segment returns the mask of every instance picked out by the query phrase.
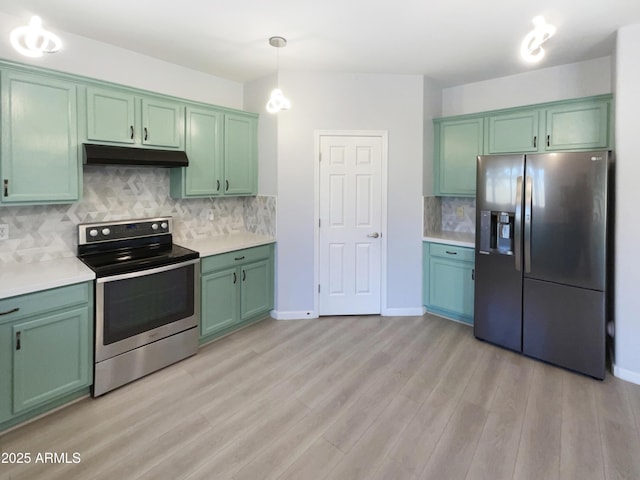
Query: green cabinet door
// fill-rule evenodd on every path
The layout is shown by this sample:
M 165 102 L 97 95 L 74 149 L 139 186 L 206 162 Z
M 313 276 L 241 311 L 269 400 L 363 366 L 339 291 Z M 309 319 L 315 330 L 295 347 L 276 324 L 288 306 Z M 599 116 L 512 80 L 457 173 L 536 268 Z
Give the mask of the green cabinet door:
M 131 144 L 135 143 L 136 137 L 139 133 L 135 131 L 135 95 L 112 90 L 89 87 L 86 90 L 87 137 L 89 141 L 109 142 Z
M 488 121 L 487 144 L 486 153 L 491 154 L 511 153 L 534 152 L 538 151 L 541 142 L 538 135 L 539 127 L 539 111 L 523 110 L 525 111 L 499 115 L 495 115 L 488 117 Z
M 149 98 L 141 98 L 142 124 L 142 128 L 141 137 L 143 145 L 174 148 L 183 148 L 184 110 L 183 106 L 173 102 Z
M 239 320 L 239 269 L 234 267 L 206 274 L 202 276 L 201 309 L 201 337 L 215 333 L 235 323 Z
M 207 197 L 221 194 L 223 186 L 222 143 L 223 114 L 217 110 L 188 107 L 186 113 L 186 151 L 189 161 L 189 167 L 173 168 L 171 172 L 171 194 L 174 198 L 193 197 Z
M 17 414 L 89 384 L 92 364 L 90 345 L 89 311 L 86 306 L 14 324 L 12 329 L 13 345 L 13 413 Z
M 472 118 L 461 120 L 449 120 L 436 123 L 436 183 L 435 187 L 437 195 L 468 196 L 475 196 L 476 184 L 476 157 L 483 152 L 483 118 Z
M 80 173 L 77 140 L 76 85 L 39 75 L 26 74 L 4 70 L 1 77 L 1 123 L 2 127 L 0 169 L 2 176 L 3 188 L 0 202 L 8 204 L 36 204 L 72 202 L 79 198 L 80 184 Z
M 273 296 L 272 290 L 273 280 L 269 260 L 264 260 L 257 262 L 248 264 L 241 267 L 241 319 L 244 320 L 271 309 Z
M 255 195 L 257 191 L 257 123 L 254 117 L 226 113 L 224 131 L 224 168 L 225 176 L 224 195 Z
M 546 130 L 545 147 L 547 151 L 591 149 L 609 147 L 609 102 L 603 101 L 589 101 L 572 103 L 546 109 Z
M 429 296 L 430 306 L 442 311 L 451 313 L 458 319 L 467 323 L 472 323 L 473 311 L 473 265 L 466 262 L 451 261 L 433 256 L 430 260 L 429 273 L 430 277 L 429 286 Z

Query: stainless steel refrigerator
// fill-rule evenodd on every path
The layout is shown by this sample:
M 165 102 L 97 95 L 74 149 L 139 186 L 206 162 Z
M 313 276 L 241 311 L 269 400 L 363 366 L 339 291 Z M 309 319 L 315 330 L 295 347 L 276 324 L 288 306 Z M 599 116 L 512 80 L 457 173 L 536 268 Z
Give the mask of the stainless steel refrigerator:
M 611 215 L 610 189 L 612 154 L 606 151 L 590 152 L 478 156 L 477 163 L 474 335 L 478 338 L 587 375 L 601 379 L 605 376 L 605 332 L 607 317 L 608 256 L 611 242 L 608 236 L 608 226 Z

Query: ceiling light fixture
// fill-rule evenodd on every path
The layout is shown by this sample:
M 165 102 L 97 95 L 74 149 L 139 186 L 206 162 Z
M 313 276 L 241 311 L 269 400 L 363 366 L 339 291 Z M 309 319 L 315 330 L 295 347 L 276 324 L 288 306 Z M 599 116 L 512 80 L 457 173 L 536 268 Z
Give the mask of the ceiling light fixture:
M 531 63 L 540 61 L 544 55 L 544 51 L 541 45 L 544 43 L 555 34 L 556 30 L 555 26 L 546 23 L 545 19 L 541 16 L 537 16 L 533 19 L 534 29 L 527 34 L 523 40 L 520 51 L 522 58 L 526 61 Z
M 62 46 L 62 42 L 58 36 L 51 32 L 43 29 L 41 17 L 33 16 L 28 25 L 15 28 L 10 35 L 10 41 L 15 50 L 24 55 L 30 57 L 39 57 L 46 53 L 54 53 L 60 50 Z
M 266 108 L 269 113 L 277 113 L 283 110 L 289 110 L 291 107 L 291 103 L 284 95 L 281 89 L 276 87 L 271 93 L 270 98 L 266 105 Z M 287 43 L 286 38 L 275 36 L 269 39 L 269 44 L 277 49 L 285 47 Z M 279 74 L 279 51 L 278 49 L 277 60 L 277 74 Z

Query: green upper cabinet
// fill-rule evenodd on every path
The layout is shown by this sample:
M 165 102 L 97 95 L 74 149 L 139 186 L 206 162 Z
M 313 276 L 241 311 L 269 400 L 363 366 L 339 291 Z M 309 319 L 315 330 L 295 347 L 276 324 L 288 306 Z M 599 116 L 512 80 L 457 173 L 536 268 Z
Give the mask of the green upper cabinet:
M 435 138 L 434 159 L 435 193 L 441 196 L 475 196 L 475 157 L 480 154 L 496 154 L 571 151 L 612 148 L 611 95 L 596 96 L 482 113 L 434 120 L 434 134 Z
M 88 87 L 86 91 L 87 133 L 87 140 L 92 141 L 123 143 L 131 144 L 135 143 L 135 95 L 110 90 Z
M 225 176 L 224 195 L 255 195 L 257 191 L 257 122 L 255 117 L 241 114 L 225 114 L 224 141 L 224 168 Z
M 558 106 L 546 109 L 546 129 L 545 146 L 547 151 L 605 148 L 609 146 L 609 101 L 587 101 Z
M 8 70 L 3 70 L 1 74 L 1 155 L 0 172 L 2 176 L 3 188 L 0 202 L 4 204 L 39 204 L 72 202 L 78 200 L 81 182 L 77 142 L 76 84 L 41 75 Z
M 223 152 L 222 135 L 224 123 L 224 115 L 220 110 L 191 107 L 187 107 L 186 114 L 186 151 L 189 162 L 189 167 L 173 168 L 171 172 L 171 194 L 174 198 L 193 197 L 206 197 L 222 194 L 224 181 L 223 166 L 222 160 Z
M 476 157 L 483 152 L 483 118 L 470 118 L 459 120 L 435 120 L 435 132 L 436 146 L 435 165 L 436 169 L 435 182 L 435 190 L 437 195 L 467 196 L 475 195 L 475 186 Z
M 538 151 L 539 137 L 539 114 L 538 110 L 525 110 L 521 112 L 489 116 L 487 121 L 488 125 L 487 132 L 487 144 L 486 153 L 491 154 L 496 154 L 518 152 L 534 152 Z
M 145 98 L 141 98 L 142 120 L 142 144 L 149 146 L 155 146 L 171 148 L 183 148 L 184 136 L 183 130 L 184 120 L 184 107 L 177 103 L 164 100 Z
M 91 142 L 126 144 L 137 146 L 179 149 L 184 148 L 184 106 L 177 102 L 153 97 L 141 97 L 125 91 L 95 87 L 86 87 L 86 141 Z

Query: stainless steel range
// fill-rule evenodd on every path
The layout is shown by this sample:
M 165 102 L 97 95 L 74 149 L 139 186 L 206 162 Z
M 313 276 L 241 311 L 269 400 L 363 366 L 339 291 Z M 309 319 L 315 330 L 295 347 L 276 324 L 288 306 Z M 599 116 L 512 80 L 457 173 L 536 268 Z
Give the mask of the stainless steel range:
M 199 253 L 174 244 L 172 240 L 172 217 L 160 217 L 125 221 L 79 224 L 78 258 L 96 273 L 95 290 L 95 361 L 93 395 L 95 397 L 196 353 L 198 349 L 198 328 L 200 320 L 200 304 L 198 283 L 200 271 Z

